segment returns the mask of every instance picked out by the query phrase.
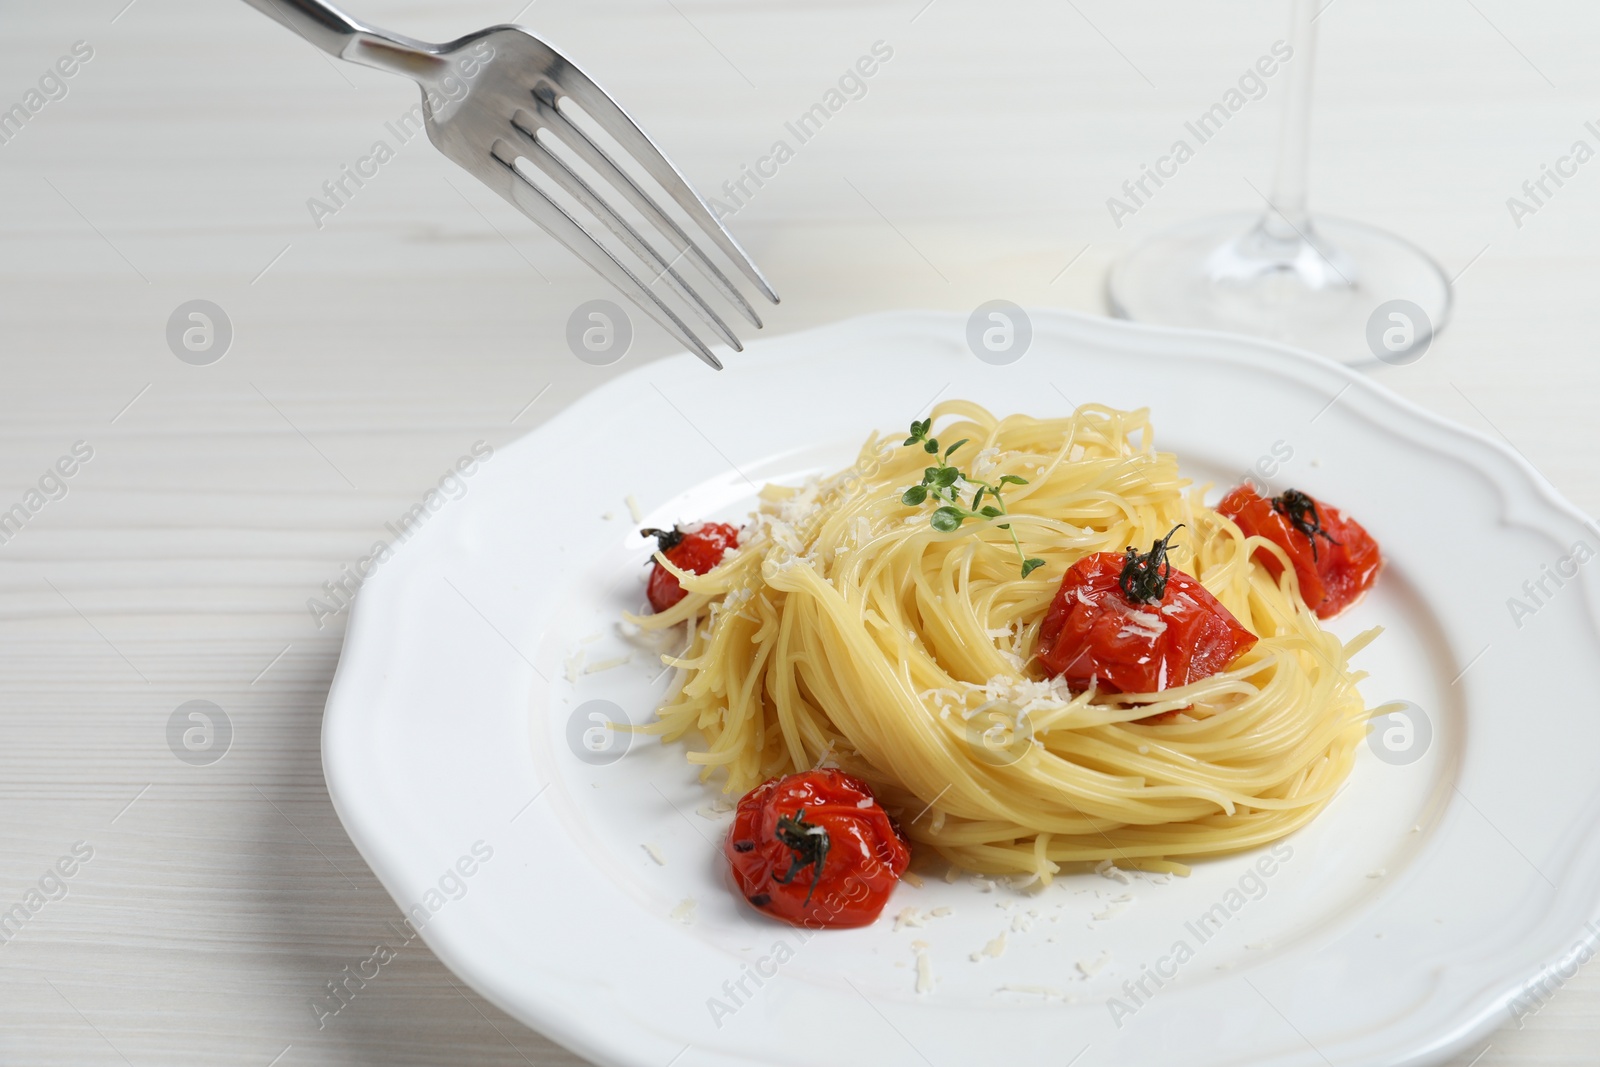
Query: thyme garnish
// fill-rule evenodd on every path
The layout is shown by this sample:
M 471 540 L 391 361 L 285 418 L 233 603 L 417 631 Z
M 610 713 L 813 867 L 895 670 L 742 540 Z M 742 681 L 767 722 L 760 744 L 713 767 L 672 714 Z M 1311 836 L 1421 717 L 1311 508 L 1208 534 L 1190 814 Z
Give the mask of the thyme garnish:
M 1127 547 L 1123 568 L 1119 577 L 1119 585 L 1129 603 L 1159 604 L 1163 600 L 1172 569 L 1167 556 L 1170 540 L 1184 524 L 1178 524 L 1164 537 L 1155 541 L 1148 553 L 1140 553 L 1132 546 Z
M 802 806 L 791 816 L 780 816 L 776 828 L 776 838 L 794 853 L 787 874 L 774 876 L 774 882 L 788 886 L 802 869 L 808 866 L 813 868 L 812 879 L 804 903 L 808 904 L 821 877 L 823 865 L 831 844 L 829 836 L 824 828 L 804 821 L 805 810 Z
M 941 455 L 938 439 L 929 437 L 932 418 L 912 422 L 904 446 L 921 445 L 924 451 L 933 456 L 937 465 L 926 468 L 922 482 L 905 490 L 901 502 L 909 506 L 919 506 L 930 498 L 940 505 L 930 514 L 930 526 L 941 532 L 955 532 L 969 518 L 993 519 L 1008 514 L 1001 488 L 1007 485 L 1026 485 L 1029 481 L 1016 475 L 1004 475 L 994 484 L 981 481 L 949 463 L 950 456 L 969 440 L 963 439 L 951 445 Z M 1046 562 L 1042 559 L 1025 557 L 1016 534 L 1008 522 L 997 527 L 1008 532 L 1017 551 L 1023 579 Z M 958 497 L 956 483 L 959 479 L 977 487 L 970 506 L 963 507 Z M 993 499 L 993 504 L 984 505 L 985 495 Z
M 1314 562 L 1318 557 L 1316 538 L 1320 536 L 1332 544 L 1339 544 L 1323 527 L 1315 500 L 1306 493 L 1290 489 L 1270 500 L 1273 510 L 1284 516 L 1293 527 L 1308 538 L 1312 548 Z

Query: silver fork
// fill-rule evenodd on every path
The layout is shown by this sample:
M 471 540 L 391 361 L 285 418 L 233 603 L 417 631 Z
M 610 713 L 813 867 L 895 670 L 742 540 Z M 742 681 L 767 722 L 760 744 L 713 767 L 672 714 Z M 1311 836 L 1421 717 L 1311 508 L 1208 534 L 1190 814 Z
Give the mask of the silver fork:
M 742 352 L 742 345 L 723 319 L 677 269 L 678 261 L 690 259 L 713 288 L 758 330 L 763 325 L 754 308 L 692 237 L 557 105 L 565 98 L 576 104 L 645 171 L 761 294 L 776 305 L 778 296 L 752 260 L 658 147 L 613 99 L 563 54 L 522 28 L 509 25 L 491 27 L 443 45 L 418 41 L 362 24 L 321 0 L 247 0 L 252 5 L 334 57 L 411 77 L 422 86 L 424 120 L 430 139 L 441 152 L 498 193 L 588 264 L 709 365 L 721 370 L 722 362 L 653 287 L 661 281 L 731 348 Z M 594 232 L 517 168 L 518 159 L 526 160 L 614 236 L 655 277 L 646 283 L 596 238 Z M 639 213 L 674 252 L 670 261 L 615 209 L 614 202 L 579 175 L 543 142 L 554 136 Z

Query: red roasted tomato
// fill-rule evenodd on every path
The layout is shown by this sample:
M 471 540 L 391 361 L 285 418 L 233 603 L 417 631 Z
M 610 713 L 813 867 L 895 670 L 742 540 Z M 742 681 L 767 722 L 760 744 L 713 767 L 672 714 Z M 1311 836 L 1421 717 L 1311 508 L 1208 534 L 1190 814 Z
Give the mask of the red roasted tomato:
M 1040 628 L 1037 657 L 1050 675 L 1065 678 L 1075 693 L 1094 685 L 1102 692 L 1152 693 L 1194 682 L 1222 671 L 1258 640 L 1194 578 L 1172 567 L 1165 554 L 1176 528 L 1143 555 L 1130 547 L 1123 556 L 1108 552 L 1090 554 L 1070 566 Z
M 1248 483 L 1229 492 L 1216 509 L 1233 520 L 1247 536 L 1259 536 L 1282 547 L 1295 569 L 1303 602 L 1321 619 L 1333 618 L 1371 588 L 1383 563 L 1378 545 L 1362 526 L 1336 509 L 1292 488 L 1273 498 L 1263 498 Z M 1258 548 L 1255 557 L 1276 580 L 1283 568 L 1276 555 Z
M 726 523 L 704 523 L 684 529 L 679 527 L 668 530 L 648 528 L 640 531 L 643 536 L 656 537 L 659 551 L 677 568 L 696 574 L 704 574 L 715 568 L 729 550 L 738 547 L 738 528 Z M 682 600 L 686 593 L 678 579 L 653 559 L 646 593 L 654 612 L 661 613 Z
M 792 925 L 813 928 L 865 926 L 877 919 L 911 856 L 907 843 L 864 781 L 838 770 L 819 769 L 770 780 L 747 793 L 740 801 L 723 849 L 744 898 L 756 909 Z

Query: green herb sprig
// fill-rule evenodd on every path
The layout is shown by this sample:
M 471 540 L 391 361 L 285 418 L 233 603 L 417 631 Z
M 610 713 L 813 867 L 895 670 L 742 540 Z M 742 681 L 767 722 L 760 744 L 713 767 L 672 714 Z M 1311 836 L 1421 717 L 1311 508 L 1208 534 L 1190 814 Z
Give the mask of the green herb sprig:
M 1026 479 L 1013 475 L 1004 475 L 994 484 L 978 480 L 950 463 L 950 457 L 970 439 L 962 439 L 949 446 L 941 454 L 939 441 L 929 436 L 932 418 L 912 422 L 904 447 L 919 446 L 935 458 L 936 465 L 925 468 L 922 482 L 905 490 L 901 501 L 908 506 L 919 506 L 931 499 L 940 505 L 930 514 L 930 526 L 941 532 L 955 532 L 967 519 L 993 519 L 1009 514 L 1002 493 L 1003 486 L 1029 484 Z M 1023 579 L 1045 563 L 1044 559 L 1025 557 L 1015 530 L 1008 522 L 997 527 L 1009 533 L 1018 554 Z M 977 487 L 970 506 L 962 506 L 956 485 L 959 479 Z M 991 504 L 984 504 L 986 496 L 992 500 Z

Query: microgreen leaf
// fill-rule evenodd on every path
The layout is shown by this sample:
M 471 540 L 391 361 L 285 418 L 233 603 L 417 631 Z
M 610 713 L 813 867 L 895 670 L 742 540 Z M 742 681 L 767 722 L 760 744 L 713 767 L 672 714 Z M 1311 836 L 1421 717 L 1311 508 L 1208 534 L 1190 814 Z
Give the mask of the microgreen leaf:
M 1002 513 L 999 508 L 991 505 L 983 507 L 979 512 L 983 517 L 990 518 L 999 517 Z
M 1045 560 L 1037 558 L 1029 558 L 1023 562 L 1021 570 L 1021 577 L 1026 578 L 1031 574 L 1033 570 L 1045 565 Z
M 1010 484 L 1023 485 L 1029 484 L 1027 480 L 1018 476 L 1012 475 L 1005 475 L 1000 478 L 1000 485 Z
M 987 488 L 980 486 L 975 492 L 971 506 L 973 511 L 977 511 Z
M 952 487 L 960 476 L 960 470 L 951 466 L 942 467 L 938 472 L 937 481 L 941 487 Z
M 917 485 L 907 488 L 902 497 L 902 503 L 909 506 L 919 506 L 927 499 L 927 488 L 923 485 Z
M 947 448 L 945 451 L 944 456 L 947 461 L 954 452 L 968 442 L 971 439 L 961 439 Z
M 941 532 L 953 532 L 958 530 L 967 516 L 959 509 L 949 506 L 945 506 L 937 509 L 933 512 L 930 521 L 933 528 Z
M 939 449 L 939 445 L 937 439 L 929 439 L 924 442 L 924 449 L 927 453 L 936 455 Z

